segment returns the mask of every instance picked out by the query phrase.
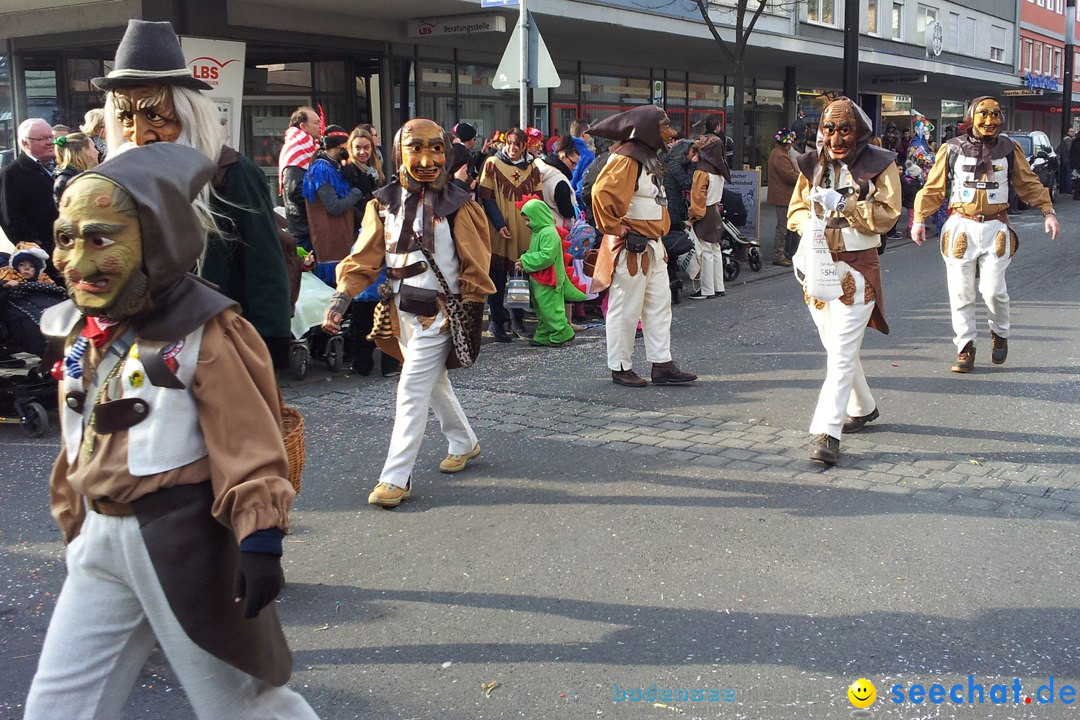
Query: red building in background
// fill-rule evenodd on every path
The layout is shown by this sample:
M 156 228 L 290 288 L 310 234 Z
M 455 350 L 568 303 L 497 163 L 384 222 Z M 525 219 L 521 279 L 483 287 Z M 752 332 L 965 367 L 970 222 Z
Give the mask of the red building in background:
M 1017 72 L 1024 85 L 1022 89 L 1009 89 L 1002 91 L 1011 101 L 1012 109 L 1008 122 L 1009 129 L 1028 131 L 1039 130 L 1047 133 L 1055 144 L 1061 139 L 1062 88 L 1065 45 L 1065 0 L 1019 0 L 1020 14 L 1019 46 L 1017 56 Z M 1080 121 L 1080 104 L 1073 104 L 1073 127 Z M 1070 94 L 1080 93 L 1080 83 L 1074 82 Z

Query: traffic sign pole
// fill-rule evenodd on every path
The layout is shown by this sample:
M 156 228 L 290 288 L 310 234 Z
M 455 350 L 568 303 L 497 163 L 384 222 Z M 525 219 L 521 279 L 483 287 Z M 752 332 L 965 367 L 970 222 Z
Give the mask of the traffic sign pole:
M 528 91 L 529 69 L 529 43 L 528 16 L 526 6 L 526 0 L 520 0 L 519 9 L 520 51 L 519 127 L 523 129 L 528 128 Z

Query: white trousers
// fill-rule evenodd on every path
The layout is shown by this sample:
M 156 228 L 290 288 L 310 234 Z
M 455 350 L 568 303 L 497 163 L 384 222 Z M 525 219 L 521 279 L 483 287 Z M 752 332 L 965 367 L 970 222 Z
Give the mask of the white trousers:
M 873 300 L 866 302 L 865 281 L 862 275 L 844 262 L 837 262 L 837 273 L 843 280 L 849 272 L 855 283 L 853 294 L 826 303 L 819 309 L 812 298 L 808 307 L 818 330 L 821 342 L 827 353 L 827 371 L 810 427 L 810 433 L 814 435 L 825 433 L 835 438 L 840 438 L 846 415 L 856 417 L 869 414 L 876 406 L 863 372 L 859 355 L 864 334 L 875 304 Z
M 725 291 L 723 259 L 721 245 L 720 243 L 701 242 L 703 252 L 701 262 L 700 291 L 703 296 L 711 296 Z
M 122 716 L 128 695 L 156 642 L 160 645 L 200 720 L 317 720 L 317 715 L 301 696 L 287 687 L 273 687 L 209 654 L 190 640 L 174 615 L 163 592 L 140 533 L 137 517 L 108 517 L 89 511 L 79 536 L 67 547 L 67 575 L 51 620 L 26 705 L 24 720 L 116 720 Z
M 438 333 L 445 318 L 441 311 L 428 328 L 424 328 L 414 314 L 399 311 L 400 327 L 400 344 L 404 359 L 397 387 L 396 412 L 389 448 L 379 481 L 402 487 L 407 486 L 426 428 L 429 407 L 433 411 L 448 442 L 450 454 L 466 454 L 477 444 L 477 438 L 452 387 L 445 364 L 452 347 L 452 339 L 449 333 Z
M 606 333 L 608 367 L 612 370 L 632 370 L 632 359 L 637 323 L 641 321 L 647 360 L 651 363 L 663 363 L 672 360 L 670 349 L 671 297 L 663 244 L 658 240 L 650 240 L 646 251 L 637 255 L 638 267 L 636 276 L 630 276 L 627 267 L 628 251 L 622 250 L 617 257 L 609 292 Z M 648 274 L 641 272 L 641 261 L 648 253 L 650 261 Z
M 959 353 L 968 342 L 974 342 L 978 334 L 975 314 L 976 290 L 980 294 L 987 309 L 990 329 L 1000 337 L 1009 337 L 1010 311 L 1005 275 L 1012 258 L 1011 234 L 1007 224 L 997 219 L 980 222 L 952 213 L 941 231 L 941 247 L 946 269 L 955 345 Z

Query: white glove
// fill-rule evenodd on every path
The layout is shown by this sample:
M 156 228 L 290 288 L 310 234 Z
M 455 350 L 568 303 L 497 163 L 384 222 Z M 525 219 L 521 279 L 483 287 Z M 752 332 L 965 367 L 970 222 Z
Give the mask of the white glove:
M 809 195 L 810 199 L 815 201 L 822 205 L 827 211 L 832 212 L 842 211 L 846 205 L 844 195 L 835 190 L 826 188 L 815 188 Z

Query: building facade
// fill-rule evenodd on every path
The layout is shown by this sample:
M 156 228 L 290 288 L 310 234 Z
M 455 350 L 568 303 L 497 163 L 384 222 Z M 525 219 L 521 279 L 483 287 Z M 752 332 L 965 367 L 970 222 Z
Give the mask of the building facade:
M 346 127 L 372 121 L 387 139 L 408 116 L 430 116 L 447 126 L 466 119 L 485 136 L 518 124 L 518 92 L 492 89 L 492 82 L 518 15 L 515 8 L 484 8 L 479 0 L 110 0 L 58 7 L 56 0 L 21 0 L 18 10 L 0 14 L 0 147 L 11 147 L 18 120 L 33 116 L 77 126 L 86 110 L 102 103 L 89 79 L 107 71 L 128 18 L 171 21 L 180 35 L 238 41 L 246 45 L 240 149 L 273 175 L 286 118 L 298 104 L 321 104 L 329 121 Z M 744 163 L 764 166 L 776 128 L 790 124 L 799 111 L 812 117 L 842 85 L 844 3 L 840 0 L 771 0 L 746 46 L 745 118 L 740 129 L 726 125 L 734 104 L 733 80 L 729 67 L 691 0 L 527 0 L 558 73 L 559 85 L 530 91 L 529 121 L 546 132 L 567 131 L 575 117 L 595 120 L 645 102 L 663 104 L 683 134 L 697 133 L 711 115 L 746 139 Z M 1016 71 L 1020 49 L 1018 0 L 861 0 L 860 103 L 877 122 L 907 126 L 914 108 L 942 127 L 960 120 L 965 101 L 977 95 L 1024 87 Z M 713 0 L 711 16 L 725 39 L 733 40 L 734 0 Z

